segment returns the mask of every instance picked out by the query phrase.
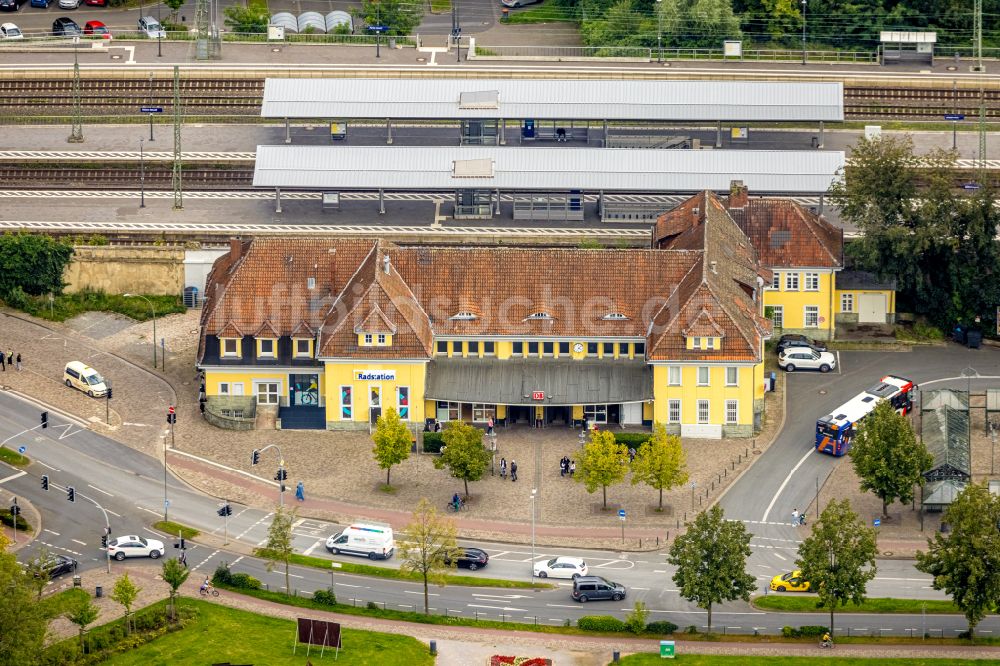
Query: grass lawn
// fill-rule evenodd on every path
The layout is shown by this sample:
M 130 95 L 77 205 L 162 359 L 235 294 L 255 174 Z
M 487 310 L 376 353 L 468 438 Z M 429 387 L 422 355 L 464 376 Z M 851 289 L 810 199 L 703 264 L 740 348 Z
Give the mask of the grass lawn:
M 431 13 L 436 14 L 447 12 L 451 10 L 451 0 L 431 0 Z
M 509 580 L 489 578 L 467 575 L 446 575 L 446 585 L 507 588 L 544 589 L 554 589 L 554 585 L 547 583 Z M 349 562 L 338 561 L 339 566 L 334 570 L 344 573 L 412 581 L 423 581 L 417 573 L 411 574 L 404 573 L 397 569 Z M 321 569 L 327 571 L 331 571 L 331 560 L 298 554 L 292 554 L 291 564 Z M 254 554 L 263 558 L 262 549 L 257 549 Z
M 890 658 L 869 658 L 831 657 L 824 650 L 822 656 L 808 657 L 766 656 L 767 666 L 808 666 L 816 663 L 817 659 L 822 659 L 822 663 L 834 666 L 918 666 L 929 665 L 938 666 L 964 664 L 985 664 L 991 661 L 977 660 Z M 735 665 L 752 663 L 756 661 L 764 661 L 765 658 L 753 659 L 743 656 L 727 656 L 688 654 L 678 654 L 674 660 L 663 660 L 658 654 L 642 653 L 625 656 L 620 661 L 621 666 L 638 666 L 656 664 L 674 663 L 694 666 L 711 665 Z
M 116 656 L 106 663 L 121 665 L 149 666 L 159 664 L 208 664 L 226 662 L 237 664 L 266 664 L 270 666 L 294 665 L 300 666 L 306 662 L 305 645 L 300 645 L 296 656 L 292 654 L 295 626 L 294 622 L 225 607 L 199 600 L 183 599 L 181 605 L 194 607 L 198 615 L 191 625 L 182 630 L 165 635 L 150 643 Z M 380 666 L 387 664 L 421 665 L 434 663 L 427 646 L 408 636 L 348 629 L 342 632 L 342 648 L 336 663 L 346 665 Z M 310 659 L 317 664 L 334 661 L 330 653 L 320 661 L 318 648 L 313 648 Z
M 200 534 L 199 530 L 176 523 L 172 521 L 161 521 L 153 523 L 154 528 L 168 534 L 172 537 L 176 537 L 179 533 L 184 539 L 192 539 L 196 537 Z
M 576 23 L 579 19 L 576 9 L 554 4 L 543 4 L 530 8 L 511 11 L 504 22 L 510 24 L 519 24 L 561 22 Z
M 47 296 L 29 296 L 26 303 L 15 305 L 20 309 L 34 316 L 53 321 L 63 321 L 88 311 L 110 312 L 119 313 L 138 321 L 147 321 L 152 315 L 150 305 L 146 300 L 137 297 L 125 298 L 123 294 L 108 294 L 101 292 L 86 291 L 56 296 L 50 304 Z M 184 312 L 186 309 L 181 302 L 180 296 L 166 295 L 150 295 L 146 297 L 152 304 L 158 317 L 168 314 Z
M 16 466 L 26 466 L 30 463 L 30 459 L 22 455 L 15 450 L 5 447 L 0 447 L 0 461 Z
M 836 613 L 853 612 L 884 613 L 921 613 L 925 607 L 927 613 L 962 613 L 950 600 L 934 600 L 879 598 L 870 598 L 860 605 L 850 604 L 837 608 Z M 812 612 L 829 614 L 829 610 L 824 608 L 816 608 L 817 598 L 813 595 L 798 596 L 768 595 L 754 599 L 753 604 L 758 609 L 791 612 Z

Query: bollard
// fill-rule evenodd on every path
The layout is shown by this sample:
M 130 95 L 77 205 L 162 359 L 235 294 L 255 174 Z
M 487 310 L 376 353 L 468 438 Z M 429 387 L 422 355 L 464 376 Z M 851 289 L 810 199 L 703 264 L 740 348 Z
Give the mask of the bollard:
M 96 586 L 95 593 L 95 597 L 98 598 L 102 598 L 103 596 L 103 590 L 102 586 Z
M 616 664 L 620 662 L 620 651 L 614 649 L 613 654 L 613 663 L 617 663 Z
M 749 448 L 748 450 L 745 446 L 745 450 L 744 457 L 748 457 L 749 455 Z
M 720 484 L 721 482 L 722 476 L 723 475 L 719 474 L 716 476 L 718 477 L 717 480 Z
M 711 490 L 714 491 L 714 488 L 715 482 L 712 482 L 711 485 Z
M 728 472 L 729 470 L 724 469 L 723 476 L 725 478 L 729 477 L 728 476 Z
M 734 470 L 735 468 L 735 464 L 732 460 L 731 462 L 731 470 Z
M 657 535 L 656 540 L 657 547 L 659 547 L 660 543 L 659 535 L 658 537 Z
M 436 640 L 431 639 L 429 643 L 430 647 L 430 655 L 432 656 L 436 656 L 437 654 L 437 645 Z
M 702 498 L 699 494 L 698 500 L 699 498 L 699 506 L 703 505 L 702 504 Z

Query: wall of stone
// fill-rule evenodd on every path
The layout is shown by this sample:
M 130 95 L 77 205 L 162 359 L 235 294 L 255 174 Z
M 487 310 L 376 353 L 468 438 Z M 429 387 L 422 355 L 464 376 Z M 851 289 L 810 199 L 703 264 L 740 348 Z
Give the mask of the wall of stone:
M 184 266 L 185 252 L 183 248 L 96 246 L 76 246 L 73 258 L 64 271 L 64 280 L 67 284 L 65 291 L 71 293 L 86 290 L 103 291 L 107 293 L 181 294 L 184 287 Z

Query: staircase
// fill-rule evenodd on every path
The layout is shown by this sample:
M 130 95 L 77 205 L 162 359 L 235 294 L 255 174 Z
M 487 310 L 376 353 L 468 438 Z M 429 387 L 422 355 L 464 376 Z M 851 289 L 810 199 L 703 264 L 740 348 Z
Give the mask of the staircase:
M 294 430 L 315 429 L 322 430 L 326 428 L 325 415 L 325 409 L 321 407 L 311 406 L 291 406 L 287 407 L 281 407 L 278 415 L 281 421 L 281 428 L 284 430 Z

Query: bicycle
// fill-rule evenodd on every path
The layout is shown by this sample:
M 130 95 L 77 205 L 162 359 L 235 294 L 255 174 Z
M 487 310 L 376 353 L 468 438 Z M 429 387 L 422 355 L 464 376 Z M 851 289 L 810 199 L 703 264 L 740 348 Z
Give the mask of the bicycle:
M 207 588 L 203 587 L 200 587 L 199 590 L 201 596 L 208 596 L 217 597 L 219 596 L 219 592 L 216 588 L 212 587 Z
M 834 649 L 834 644 L 832 640 L 821 640 L 818 646 L 822 649 Z

